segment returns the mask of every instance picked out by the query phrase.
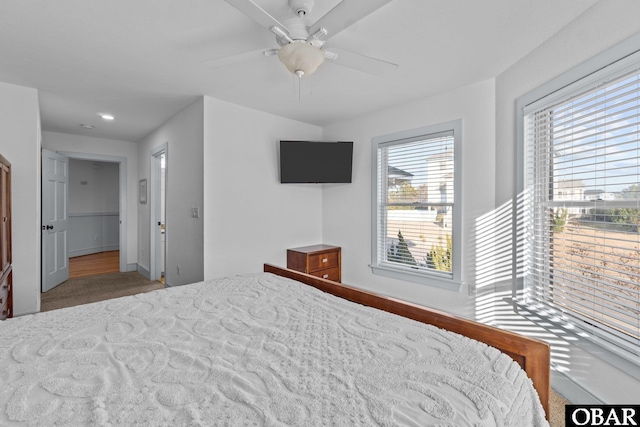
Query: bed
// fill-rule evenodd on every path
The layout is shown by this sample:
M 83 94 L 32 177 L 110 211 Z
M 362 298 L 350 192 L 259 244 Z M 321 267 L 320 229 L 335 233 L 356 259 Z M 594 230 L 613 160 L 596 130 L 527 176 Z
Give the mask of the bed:
M 12 319 L 0 323 L 0 424 L 50 425 L 214 425 L 325 426 L 329 425 L 548 426 L 544 413 L 548 399 L 549 351 L 544 343 L 286 269 L 265 264 L 264 272 L 225 278 Z

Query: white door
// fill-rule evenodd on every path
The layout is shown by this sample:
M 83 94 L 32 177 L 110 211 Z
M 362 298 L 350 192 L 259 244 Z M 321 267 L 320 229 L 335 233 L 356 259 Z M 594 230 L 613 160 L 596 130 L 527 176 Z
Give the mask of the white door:
M 42 148 L 42 292 L 46 292 L 68 279 L 69 273 L 67 246 L 67 234 L 68 216 L 67 212 L 68 192 L 68 158 L 64 156 Z

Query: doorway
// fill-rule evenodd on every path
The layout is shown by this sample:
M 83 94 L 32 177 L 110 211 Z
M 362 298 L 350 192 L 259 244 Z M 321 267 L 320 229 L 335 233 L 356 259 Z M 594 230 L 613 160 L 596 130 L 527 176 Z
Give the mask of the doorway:
M 117 234 L 118 240 L 111 242 L 110 248 L 118 251 L 118 271 L 125 272 L 127 268 L 126 203 L 127 175 L 126 158 L 121 157 L 69 152 L 53 152 L 43 149 L 43 171 L 45 159 L 54 154 L 59 164 L 66 164 L 66 181 L 54 184 L 61 190 L 58 192 L 68 194 L 69 189 L 68 174 L 69 161 L 74 160 L 87 161 L 90 168 L 101 168 L 108 164 L 117 176 L 118 184 L 111 197 L 118 200 L 113 200 L 114 212 L 91 212 L 95 215 L 84 215 L 87 223 L 95 222 L 97 217 L 106 216 L 103 232 L 99 233 L 94 230 L 92 233 L 83 235 L 83 238 L 93 239 L 97 242 L 103 234 Z M 63 201 L 48 208 L 46 202 L 48 190 L 55 186 L 47 181 L 45 186 L 45 177 L 43 173 L 43 196 L 42 219 L 43 239 L 42 252 L 42 291 L 45 292 L 62 283 L 68 278 L 69 255 L 69 242 L 64 232 L 65 242 L 60 245 L 60 249 L 52 253 L 51 249 L 54 245 L 45 242 L 61 241 L 63 239 L 51 237 L 51 230 L 59 230 L 60 227 L 55 227 L 49 224 L 51 216 L 56 216 L 64 217 L 67 226 L 69 221 L 69 211 L 68 200 Z M 66 266 L 67 272 L 65 276 L 48 274 L 49 271 L 57 269 L 60 266 Z M 83 184 L 84 178 L 73 184 L 71 190 L 76 183 L 80 188 L 89 184 L 88 180 Z M 60 212 L 60 215 L 50 215 L 53 211 Z M 70 255 L 82 255 L 82 253 L 73 253 Z M 105 247 L 109 248 L 109 242 Z M 59 169 L 64 170 L 65 166 Z
M 150 181 L 150 280 L 157 280 L 169 286 L 166 279 L 166 259 L 168 238 L 168 232 L 166 216 L 166 200 L 168 176 L 168 144 L 166 143 L 151 150 Z

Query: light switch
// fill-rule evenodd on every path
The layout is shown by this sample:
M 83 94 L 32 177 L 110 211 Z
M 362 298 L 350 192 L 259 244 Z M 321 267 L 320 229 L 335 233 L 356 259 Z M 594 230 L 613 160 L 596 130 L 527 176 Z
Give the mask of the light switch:
M 199 208 L 193 207 L 191 210 L 191 214 L 192 218 L 199 218 Z

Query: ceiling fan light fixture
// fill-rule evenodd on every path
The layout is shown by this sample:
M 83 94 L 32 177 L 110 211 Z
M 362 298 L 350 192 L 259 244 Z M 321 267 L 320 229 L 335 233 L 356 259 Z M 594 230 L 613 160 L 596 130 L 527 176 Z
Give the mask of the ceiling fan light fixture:
M 324 60 L 324 54 L 322 50 L 309 44 L 304 41 L 295 41 L 280 48 L 278 55 L 279 59 L 291 73 L 295 74 L 299 77 L 303 76 L 308 76 L 315 72 L 317 68 L 321 65 Z

